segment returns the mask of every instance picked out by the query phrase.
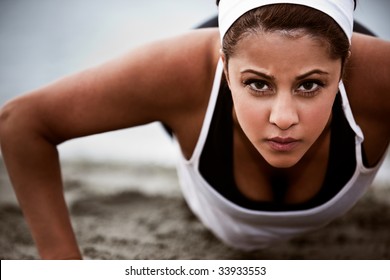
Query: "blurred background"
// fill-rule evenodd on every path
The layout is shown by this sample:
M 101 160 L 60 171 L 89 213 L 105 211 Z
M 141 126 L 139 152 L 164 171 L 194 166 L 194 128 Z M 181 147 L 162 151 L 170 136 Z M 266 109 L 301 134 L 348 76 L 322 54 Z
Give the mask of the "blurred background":
M 100 63 L 146 42 L 184 32 L 196 26 L 216 14 L 217 10 L 214 0 L 167 0 L 161 1 L 107 0 L 0 0 L 0 107 L 8 99 L 41 86 L 63 76 Z M 169 139 L 157 123 L 146 126 L 92 136 L 67 142 L 59 146 L 62 160 L 79 160 L 112 162 L 137 162 L 159 164 L 173 166 L 175 156 Z M 390 2 L 386 0 L 358 0 L 355 18 L 381 37 L 390 41 L 390 22 L 388 14 L 390 10 Z M 388 175 L 383 170 L 380 177 L 387 181 Z M 387 163 L 386 171 L 390 171 Z

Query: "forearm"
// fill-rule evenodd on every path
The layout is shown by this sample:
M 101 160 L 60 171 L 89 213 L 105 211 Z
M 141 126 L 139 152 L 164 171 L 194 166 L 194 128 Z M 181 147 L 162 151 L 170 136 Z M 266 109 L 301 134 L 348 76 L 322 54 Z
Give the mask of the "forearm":
M 68 212 L 64 198 L 59 161 L 56 146 L 42 136 L 35 127 L 14 120 L 13 116 L 10 117 L 3 113 L 0 125 L 0 136 L 2 152 L 7 169 L 17 197 L 38 249 L 41 258 L 46 259 L 77 259 L 81 257 L 70 221 Z

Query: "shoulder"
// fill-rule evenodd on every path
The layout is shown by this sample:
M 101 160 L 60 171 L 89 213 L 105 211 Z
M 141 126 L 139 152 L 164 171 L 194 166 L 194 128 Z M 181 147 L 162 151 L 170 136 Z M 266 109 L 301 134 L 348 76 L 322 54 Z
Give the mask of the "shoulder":
M 200 30 L 194 30 L 184 34 L 175 37 L 152 43 L 141 48 L 131 55 L 130 61 L 131 69 L 137 69 L 138 79 L 146 79 L 150 81 L 149 86 L 154 88 L 147 90 L 151 92 L 155 91 L 164 97 L 163 100 L 159 100 L 159 105 L 165 105 L 169 107 L 165 112 L 170 112 L 173 114 L 188 113 L 192 110 L 196 110 L 197 106 L 201 106 L 207 102 L 211 89 L 214 77 L 214 73 L 219 56 L 219 42 L 217 30 L 213 29 L 204 29 Z M 139 67 L 134 67 L 133 63 L 139 63 Z M 144 87 L 148 82 L 144 82 Z M 178 116 L 172 116 L 174 119 Z
M 346 67 L 345 83 L 348 96 L 356 121 L 362 129 L 365 136 L 365 147 L 369 155 L 371 150 L 373 151 L 372 162 L 377 161 L 378 157 L 383 153 L 389 142 L 390 138 L 390 124 L 388 120 L 390 119 L 390 42 L 373 37 L 354 33 L 352 44 L 352 55 Z

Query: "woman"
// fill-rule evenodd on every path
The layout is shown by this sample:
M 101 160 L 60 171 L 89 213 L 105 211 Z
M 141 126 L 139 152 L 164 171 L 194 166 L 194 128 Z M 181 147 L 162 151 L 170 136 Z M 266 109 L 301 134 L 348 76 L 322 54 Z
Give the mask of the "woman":
M 42 258 L 54 259 L 81 258 L 63 197 L 61 175 L 56 145 L 73 138 L 159 121 L 172 131 L 176 143 L 182 154 L 178 160 L 178 172 L 184 195 L 190 207 L 199 218 L 216 236 L 229 245 L 246 250 L 257 249 L 325 225 L 351 208 L 370 185 L 384 157 L 390 138 L 389 116 L 390 112 L 390 43 L 371 37 L 352 33 L 354 1 L 349 0 L 293 1 L 221 0 L 218 28 L 193 31 L 188 34 L 154 43 L 132 51 L 124 57 L 68 77 L 9 102 L 2 110 L 0 132 L 2 150 L 12 183 Z

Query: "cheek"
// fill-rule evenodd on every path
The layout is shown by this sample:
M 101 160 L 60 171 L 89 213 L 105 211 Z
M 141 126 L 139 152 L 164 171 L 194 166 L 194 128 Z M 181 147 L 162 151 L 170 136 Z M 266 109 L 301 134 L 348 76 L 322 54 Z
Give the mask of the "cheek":
M 311 106 L 306 106 L 300 110 L 300 123 L 305 133 L 309 137 L 316 137 L 320 135 L 326 126 L 329 121 L 331 115 L 333 103 L 333 99 L 330 99 L 323 102 L 318 102 L 318 104 L 311 104 Z
M 248 98 L 234 98 L 233 96 L 234 107 L 237 120 L 240 126 L 250 139 L 251 138 L 257 134 L 264 129 L 268 122 L 268 118 L 267 116 L 268 112 L 267 105 L 263 102 L 259 100 Z
M 318 138 L 322 134 L 324 130 L 329 124 L 331 118 L 333 103 L 331 99 L 324 102 L 320 102 L 317 104 L 311 104 L 314 106 L 307 107 L 301 111 L 300 120 L 300 126 L 302 134 L 306 140 L 308 145 L 311 146 Z
M 311 145 L 318 138 L 325 128 L 329 120 L 330 115 L 329 112 L 324 110 L 318 111 L 310 110 L 312 111 L 305 111 L 305 113 L 301 115 L 301 123 L 302 135 L 307 142 L 307 143 Z

